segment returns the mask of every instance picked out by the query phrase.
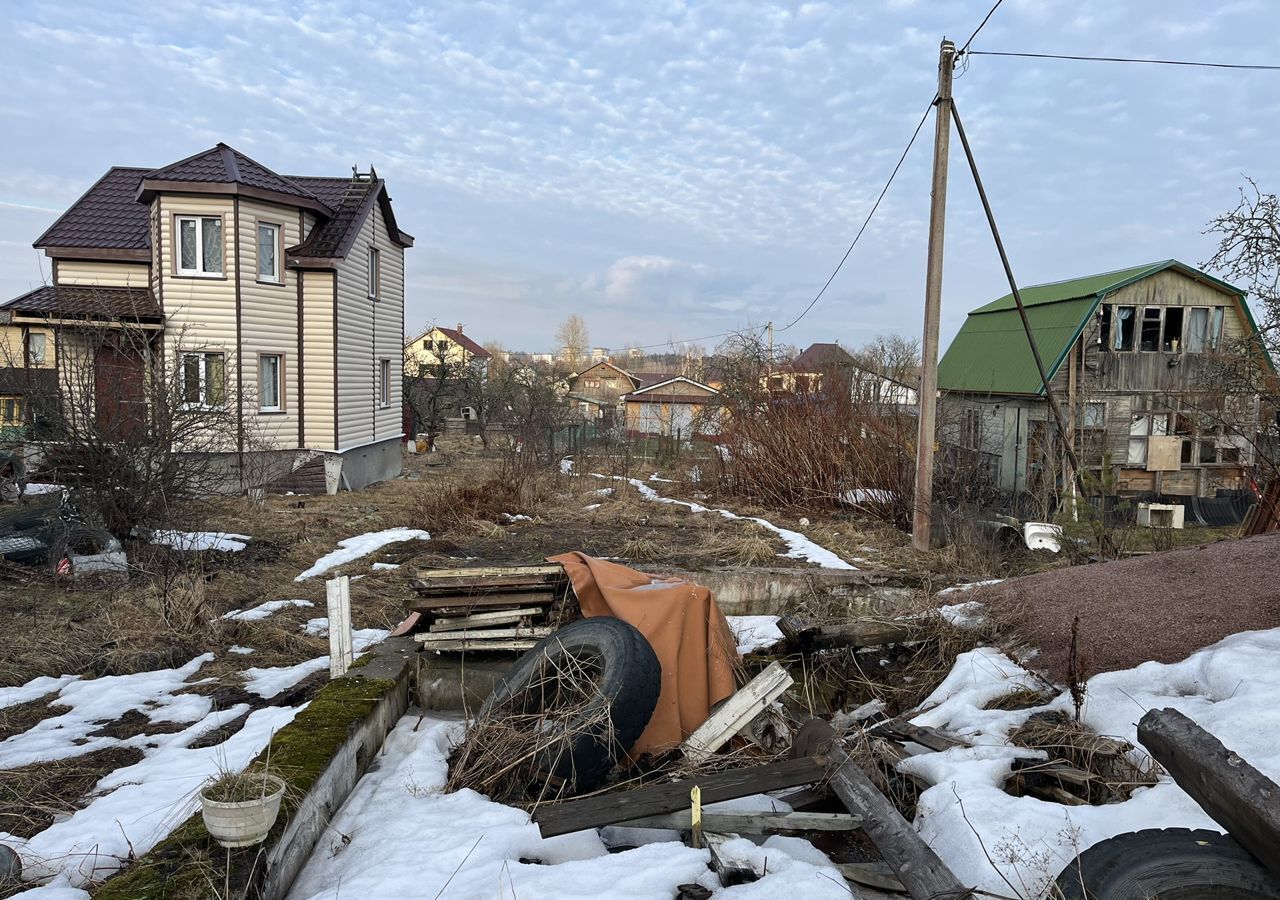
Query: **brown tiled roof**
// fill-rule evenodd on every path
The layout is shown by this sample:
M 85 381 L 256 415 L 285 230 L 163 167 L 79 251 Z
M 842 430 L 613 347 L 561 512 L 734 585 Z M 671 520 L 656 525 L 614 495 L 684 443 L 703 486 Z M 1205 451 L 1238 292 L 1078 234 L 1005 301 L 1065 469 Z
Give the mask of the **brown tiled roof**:
M 70 318 L 162 320 L 163 315 L 154 295 L 149 289 L 87 286 L 58 285 L 41 287 L 1 305 L 0 309 L 16 313 L 57 318 Z
M 823 369 L 838 366 L 849 366 L 856 365 L 856 361 L 852 355 L 837 343 L 813 343 L 795 359 L 791 367 L 796 372 L 817 372 Z
M 436 326 L 435 329 L 443 334 L 450 340 L 458 344 L 475 357 L 481 359 L 488 359 L 492 356 L 485 348 L 459 330 Z
M 307 182 L 335 182 L 339 184 L 326 184 L 324 188 L 333 200 L 326 203 L 334 212 L 332 218 L 315 228 L 304 243 L 288 251 L 291 256 L 327 259 L 343 256 L 353 240 L 355 231 L 364 220 L 367 208 L 371 206 L 382 183 L 371 179 L 366 181 L 351 179 L 312 178 L 303 180 Z M 342 194 L 337 194 L 340 183 Z
M 139 185 L 148 169 L 125 167 L 112 167 L 34 242 L 34 247 L 86 247 L 110 249 L 149 249 L 149 208 L 135 200 Z
M 638 382 L 637 387 L 642 388 L 649 387 L 672 379 L 678 376 L 678 373 L 630 373 L 633 380 Z
M 219 143 L 215 147 L 164 167 L 147 172 L 143 180 L 162 182 L 191 182 L 209 184 L 242 184 L 262 190 L 314 201 L 319 199 L 307 189 L 271 170 L 224 143 Z

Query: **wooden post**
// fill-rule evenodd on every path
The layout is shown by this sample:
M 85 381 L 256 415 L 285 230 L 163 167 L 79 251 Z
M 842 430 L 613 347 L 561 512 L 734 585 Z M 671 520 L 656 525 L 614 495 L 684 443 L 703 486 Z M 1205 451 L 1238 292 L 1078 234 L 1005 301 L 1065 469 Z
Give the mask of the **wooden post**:
M 691 840 L 691 846 L 696 849 L 700 849 L 702 845 L 703 828 L 702 821 L 701 790 L 699 786 L 695 785 L 690 789 Z
M 345 575 L 326 581 L 326 592 L 330 654 L 330 678 L 338 678 L 345 674 L 353 662 L 353 645 L 350 600 L 350 579 Z
M 962 898 L 970 893 L 950 870 L 889 801 L 839 746 L 833 746 L 827 756 L 830 775 L 830 786 L 851 813 L 863 815 L 863 829 L 914 900 L 935 900 L 939 898 Z
M 917 550 L 928 550 L 931 538 L 932 489 L 936 416 L 939 329 L 951 108 L 952 72 L 956 50 L 953 42 L 944 39 L 940 47 L 929 237 L 928 241 L 921 377 L 919 388 L 919 412 L 912 542 Z
M 1240 844 L 1276 875 L 1280 877 L 1280 787 L 1222 744 L 1218 739 L 1176 709 L 1149 710 L 1138 723 L 1137 738 L 1184 791 Z

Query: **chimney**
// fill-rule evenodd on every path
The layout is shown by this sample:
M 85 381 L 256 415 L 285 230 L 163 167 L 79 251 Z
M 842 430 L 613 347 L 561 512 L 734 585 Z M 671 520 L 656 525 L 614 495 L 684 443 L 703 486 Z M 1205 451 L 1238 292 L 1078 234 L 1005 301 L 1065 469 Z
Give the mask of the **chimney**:
M 456 327 L 456 330 L 460 335 L 463 331 L 464 326 L 463 323 L 458 323 Z

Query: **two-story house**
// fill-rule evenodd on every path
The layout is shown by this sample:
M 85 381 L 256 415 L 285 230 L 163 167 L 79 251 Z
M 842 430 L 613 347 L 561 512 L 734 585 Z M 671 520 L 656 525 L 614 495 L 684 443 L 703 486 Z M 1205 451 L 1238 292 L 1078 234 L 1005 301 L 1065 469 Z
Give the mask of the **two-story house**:
M 464 326 L 460 322 L 456 328 L 433 326 L 406 343 L 404 349 L 404 363 L 406 375 L 430 377 L 443 365 L 450 367 L 486 367 L 492 356 L 483 346 L 464 333 Z
M 950 448 L 976 456 L 1004 492 L 1051 491 L 1071 480 L 1060 450 L 1063 440 L 1071 441 L 1083 465 L 1109 494 L 1204 497 L 1248 487 L 1259 425 L 1259 397 L 1234 392 L 1214 375 L 1227 363 L 1269 364 L 1264 355 L 1241 354 L 1240 347 L 1258 334 L 1242 290 L 1174 259 L 1121 270 L 1021 289 L 1028 319 L 1069 433 L 1059 436 L 1013 297 L 1009 294 L 971 312 L 939 364 L 938 383 L 942 396 L 939 435 Z
M 229 471 L 245 482 L 245 454 L 266 457 L 269 465 L 252 467 L 274 478 L 305 465 L 323 465 L 328 489 L 358 488 L 401 471 L 401 390 L 404 308 L 404 251 L 414 239 L 398 227 L 386 186 L 373 170 L 344 177 L 282 176 L 224 144 L 160 168 L 112 167 L 33 244 L 52 259 L 52 283 L 0 305 L 0 344 L 9 349 L 0 368 L 17 369 L 0 376 L 0 410 L 24 406 L 21 385 L 51 369 L 64 382 L 75 361 L 92 367 L 98 416 L 117 416 L 139 392 L 134 387 L 158 365 L 178 366 L 185 402 L 196 405 L 234 404 L 235 434 L 226 436 Z M 120 327 L 152 334 L 147 353 L 130 352 L 103 341 L 88 347 L 83 337 L 89 328 Z M 12 410 L 29 427 L 39 422 L 29 407 Z

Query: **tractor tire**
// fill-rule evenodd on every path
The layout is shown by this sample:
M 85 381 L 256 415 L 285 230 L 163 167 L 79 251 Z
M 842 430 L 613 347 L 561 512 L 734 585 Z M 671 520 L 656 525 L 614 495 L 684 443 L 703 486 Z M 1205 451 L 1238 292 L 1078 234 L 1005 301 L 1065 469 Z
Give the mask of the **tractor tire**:
M 588 791 L 601 784 L 646 728 L 655 709 L 661 686 L 661 665 L 646 638 L 633 626 L 615 617 L 601 616 L 575 621 L 552 634 L 521 656 L 496 686 L 478 714 L 479 721 L 509 714 L 548 714 L 545 728 L 560 735 L 544 753 L 542 769 L 563 784 L 559 792 L 563 797 Z
M 74 576 L 74 557 L 80 555 L 95 555 L 104 553 L 111 546 L 116 543 L 114 537 L 103 529 L 82 525 L 73 525 L 57 537 L 50 545 L 47 560 L 51 572 L 56 576 Z
M 1230 837 L 1214 831 L 1173 828 L 1145 830 L 1118 835 L 1088 848 L 1058 874 L 1057 885 L 1064 900 L 1209 900 L 1280 900 L 1280 880 Z

